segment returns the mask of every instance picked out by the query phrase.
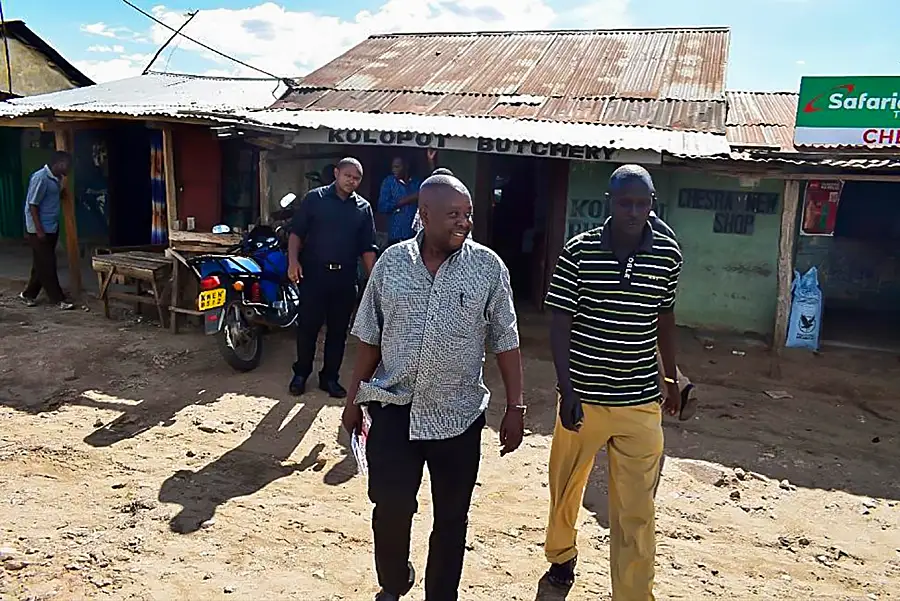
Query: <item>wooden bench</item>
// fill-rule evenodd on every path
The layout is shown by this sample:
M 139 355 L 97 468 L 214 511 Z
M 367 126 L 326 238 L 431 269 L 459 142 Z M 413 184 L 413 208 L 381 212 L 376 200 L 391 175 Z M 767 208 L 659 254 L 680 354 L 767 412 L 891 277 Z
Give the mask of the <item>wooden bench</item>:
M 92 259 L 92 268 L 97 273 L 100 287 L 99 298 L 104 302 L 104 315 L 110 318 L 109 305 L 110 299 L 134 302 L 138 311 L 141 304 L 156 306 L 161 326 L 166 326 L 164 309 L 168 308 L 168 302 L 164 301 L 166 291 L 171 284 L 172 260 L 161 253 L 138 250 L 127 250 L 118 253 L 115 249 L 99 249 Z M 136 293 L 113 289 L 112 284 L 128 286 L 134 284 L 136 288 Z M 151 292 L 153 297 L 149 296 L 145 292 Z

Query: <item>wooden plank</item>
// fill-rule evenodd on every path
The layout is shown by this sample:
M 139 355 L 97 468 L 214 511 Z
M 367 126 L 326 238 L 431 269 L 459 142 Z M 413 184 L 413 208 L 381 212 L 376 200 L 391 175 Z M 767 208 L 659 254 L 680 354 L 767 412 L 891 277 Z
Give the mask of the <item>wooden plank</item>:
M 170 241 L 172 235 L 175 230 L 175 224 L 178 219 L 177 200 L 177 189 L 175 175 L 175 169 L 174 146 L 173 131 L 171 126 L 166 126 L 162 129 L 163 147 L 163 161 L 166 195 L 167 229 Z
M 62 216 L 64 221 L 66 237 L 66 244 L 69 268 L 69 279 L 72 296 L 79 297 L 82 291 L 82 285 L 76 214 L 75 213 L 74 191 L 72 177 L 64 177 L 61 193 Z M 67 130 L 55 130 L 55 142 L 56 150 L 67 152 L 71 155 L 74 150 L 74 142 L 71 132 Z M 70 169 L 74 169 L 74 157 Z
M 800 203 L 800 183 L 796 181 L 785 181 L 779 245 L 777 279 L 777 301 L 773 343 L 774 354 L 770 372 L 772 377 L 780 377 L 780 356 L 785 345 L 791 306 L 791 287 L 794 269 L 794 249 L 796 238 L 797 219 Z
M 170 233 L 170 243 L 207 244 L 219 247 L 225 247 L 237 244 L 241 241 L 242 236 L 236 233 L 218 234 L 203 232 L 174 231 Z
M 259 190 L 260 216 L 260 224 L 268 224 L 270 220 L 269 178 L 268 177 L 268 151 L 263 150 L 259 152 L 258 172 Z

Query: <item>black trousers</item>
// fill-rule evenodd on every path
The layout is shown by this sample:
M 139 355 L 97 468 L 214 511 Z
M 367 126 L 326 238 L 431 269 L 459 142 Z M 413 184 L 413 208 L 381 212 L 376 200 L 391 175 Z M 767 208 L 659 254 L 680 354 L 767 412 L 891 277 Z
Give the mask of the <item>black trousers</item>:
M 327 328 L 325 342 L 323 368 L 319 375 L 325 382 L 338 379 L 345 349 L 347 333 L 357 297 L 356 270 L 347 270 L 329 271 L 325 270 L 308 272 L 304 267 L 304 278 L 301 284 L 301 312 L 297 332 L 297 360 L 293 367 L 294 375 L 307 378 L 311 375 L 318 336 L 323 324 Z
M 58 240 L 58 233 L 47 233 L 42 241 L 36 234 L 27 234 L 27 239 L 31 247 L 33 260 L 29 281 L 23 293 L 28 299 L 36 299 L 43 288 L 51 303 L 57 304 L 65 299 L 58 279 L 56 251 Z
M 380 586 L 387 592 L 397 595 L 405 594 L 410 589 L 409 574 L 410 536 L 413 517 L 417 510 L 417 495 L 423 475 L 423 467 L 427 464 L 431 480 L 434 523 L 429 542 L 429 550 L 425 578 L 426 601 L 456 601 L 463 567 L 470 504 L 478 473 L 481 454 L 481 432 L 485 425 L 485 418 L 482 414 L 469 429 L 459 436 L 445 440 L 409 441 L 410 406 L 368 404 L 372 422 L 366 442 L 366 448 L 369 473 L 369 498 L 375 505 L 373 512 L 373 526 L 376 570 Z

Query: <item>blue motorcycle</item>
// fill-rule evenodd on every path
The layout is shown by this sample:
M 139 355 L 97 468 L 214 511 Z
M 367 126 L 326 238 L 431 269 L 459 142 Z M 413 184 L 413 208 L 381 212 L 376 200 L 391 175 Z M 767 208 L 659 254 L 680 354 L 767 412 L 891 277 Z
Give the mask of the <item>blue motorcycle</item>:
M 268 225 L 258 225 L 243 236 L 240 243 L 228 250 L 228 254 L 199 256 L 189 259 L 188 263 L 199 281 L 198 310 L 202 313 L 205 334 L 217 336 L 217 345 L 221 355 L 230 366 L 239 371 L 246 372 L 255 369 L 260 364 L 263 350 L 263 335 L 266 330 L 290 328 L 298 321 L 300 310 L 300 295 L 298 286 L 288 279 L 287 226 L 283 225 L 274 228 Z M 286 218 L 290 215 L 290 206 L 297 196 L 289 194 L 281 200 L 282 211 L 280 215 Z M 231 228 L 221 225 L 213 228 L 213 233 L 228 233 Z

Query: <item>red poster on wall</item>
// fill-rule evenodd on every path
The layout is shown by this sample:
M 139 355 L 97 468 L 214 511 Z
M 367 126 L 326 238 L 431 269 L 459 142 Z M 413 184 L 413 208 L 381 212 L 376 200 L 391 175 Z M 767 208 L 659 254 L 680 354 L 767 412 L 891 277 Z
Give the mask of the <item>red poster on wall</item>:
M 803 218 L 801 226 L 801 233 L 805 235 L 834 236 L 837 213 L 843 186 L 843 182 L 839 180 L 810 180 L 805 190 Z

